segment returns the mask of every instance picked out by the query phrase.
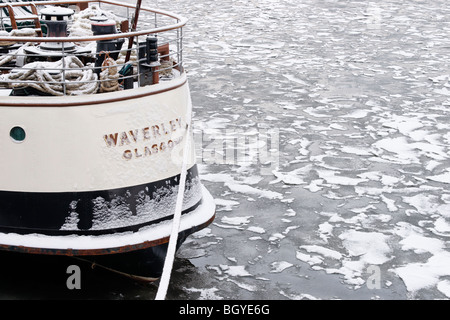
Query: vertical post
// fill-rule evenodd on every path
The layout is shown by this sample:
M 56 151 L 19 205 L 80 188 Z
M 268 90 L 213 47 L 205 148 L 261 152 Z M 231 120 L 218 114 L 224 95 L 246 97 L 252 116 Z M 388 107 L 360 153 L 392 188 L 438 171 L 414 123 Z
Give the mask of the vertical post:
M 177 59 L 178 69 L 180 66 L 180 29 L 175 30 L 177 31 L 177 37 L 176 41 L 177 45 Z M 179 21 L 180 20 L 177 20 L 177 24 Z
M 147 37 L 146 42 L 147 60 L 147 64 L 151 67 L 152 73 L 152 83 L 154 84 L 158 84 L 159 82 L 159 68 L 160 64 L 158 54 L 158 49 L 157 38 L 155 37 Z
M 132 26 L 132 32 L 136 31 L 137 24 L 140 10 L 141 6 L 142 0 L 137 0 L 136 8 L 135 11 L 134 20 Z M 129 40 L 128 49 L 125 60 L 125 64 L 129 61 L 131 52 L 131 49 L 133 45 L 134 37 L 130 37 Z
M 0 21 L 1 21 L 0 25 L 3 31 L 5 29 L 3 14 L 3 10 L 0 10 Z
M 135 49 L 136 50 L 137 64 L 137 82 L 139 85 L 140 87 L 141 79 L 140 81 L 141 75 L 141 71 L 140 50 L 141 50 L 140 47 L 139 36 L 137 36 L 136 41 L 137 41 L 137 45 Z M 129 50 L 131 50 L 130 48 Z
M 64 46 L 65 42 L 61 42 L 62 44 L 62 71 L 63 89 L 63 94 L 65 97 L 66 93 L 66 75 L 65 77 L 66 72 L 65 57 Z
M 159 82 L 159 66 L 155 66 L 153 67 L 152 68 L 152 80 L 153 84 L 158 84 Z
M 181 26 L 180 29 L 180 41 L 179 58 L 179 70 L 181 74 L 183 71 L 183 42 L 182 44 L 183 38 L 183 31 Z

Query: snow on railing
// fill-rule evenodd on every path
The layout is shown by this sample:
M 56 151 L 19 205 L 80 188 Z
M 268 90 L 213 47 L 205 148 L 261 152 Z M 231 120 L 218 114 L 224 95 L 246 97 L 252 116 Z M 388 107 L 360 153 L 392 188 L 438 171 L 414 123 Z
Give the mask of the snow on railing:
M 79 8 L 67 27 L 69 36 L 65 37 L 46 36 L 41 37 L 34 34 L 34 29 L 27 27 L 8 31 L 8 26 L 3 16 L 0 17 L 3 28 L 0 32 L 0 87 L 12 89 L 11 95 L 28 95 L 32 94 L 53 95 L 80 95 L 130 89 L 153 84 L 176 77 L 183 72 L 182 47 L 183 34 L 182 29 L 187 20 L 180 16 L 164 11 L 146 8 L 141 8 L 141 27 L 131 30 L 129 26 L 132 21 L 132 5 L 111 1 L 43 1 L 35 4 L 50 6 L 67 6 L 76 4 Z M 101 15 L 115 22 L 118 32 L 98 35 L 92 32 L 89 18 Z M 0 3 L 0 12 L 6 6 Z M 46 21 L 41 21 L 44 29 Z M 115 14 L 121 11 L 126 15 Z M 132 38 L 132 45 L 127 44 Z

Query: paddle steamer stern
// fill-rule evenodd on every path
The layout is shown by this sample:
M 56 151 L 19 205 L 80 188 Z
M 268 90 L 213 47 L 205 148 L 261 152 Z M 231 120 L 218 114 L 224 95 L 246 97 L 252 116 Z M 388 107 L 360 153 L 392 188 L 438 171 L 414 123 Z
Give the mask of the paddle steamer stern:
M 187 20 L 174 14 L 152 9 L 140 8 L 142 12 L 159 19 L 158 26 L 144 30 L 126 27 L 133 20 L 129 17 L 115 23 L 121 31 L 102 34 L 94 34 L 87 36 L 78 36 L 68 33 L 69 37 L 51 36 L 52 24 L 48 24 L 47 36 L 14 34 L 14 26 L 0 40 L 8 44 L 0 48 L 9 61 L 1 65 L 0 120 L 0 249 L 28 253 L 82 256 L 128 273 L 157 278 L 160 274 L 171 229 L 179 186 L 184 152 L 189 153 L 178 241 L 179 246 L 188 235 L 208 225 L 214 219 L 215 205 L 211 196 L 201 183 L 195 161 L 194 146 L 188 140 L 187 129 L 190 124 L 191 99 L 186 73 L 182 65 L 182 28 Z M 128 12 L 134 7 L 111 1 L 77 1 L 74 16 L 96 10 L 92 24 L 110 25 L 110 17 L 99 14 L 105 6 L 116 6 Z M 63 11 L 75 4 L 69 1 L 35 3 L 49 10 Z M 41 25 L 53 19 L 40 16 Z M 171 20 L 172 24 L 161 26 L 163 18 Z M 105 84 L 116 89 L 102 90 Z

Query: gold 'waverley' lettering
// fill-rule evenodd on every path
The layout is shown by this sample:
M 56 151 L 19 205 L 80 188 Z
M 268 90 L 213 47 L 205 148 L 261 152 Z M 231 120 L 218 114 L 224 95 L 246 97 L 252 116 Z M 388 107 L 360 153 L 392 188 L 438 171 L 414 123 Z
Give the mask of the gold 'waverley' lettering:
M 120 132 L 105 134 L 103 138 L 107 146 L 108 147 L 112 147 L 128 145 L 139 142 L 144 141 L 161 138 L 170 134 L 176 131 L 182 127 L 182 123 L 181 118 L 177 118 L 166 123 L 161 123 L 139 129 L 134 129 Z
M 183 140 L 183 136 L 174 137 L 172 134 L 182 128 L 182 122 L 180 117 L 163 123 L 154 124 L 140 129 L 133 129 L 125 131 L 105 134 L 103 137 L 108 148 L 123 147 L 128 148 L 121 153 L 123 159 L 128 160 L 148 157 L 155 154 L 173 149 L 176 146 Z M 137 147 L 132 145 L 138 143 Z

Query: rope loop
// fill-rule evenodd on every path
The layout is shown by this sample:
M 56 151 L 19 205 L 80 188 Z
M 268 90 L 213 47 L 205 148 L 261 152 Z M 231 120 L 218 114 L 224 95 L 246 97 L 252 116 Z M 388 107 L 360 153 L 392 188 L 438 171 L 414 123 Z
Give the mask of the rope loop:
M 117 64 L 114 59 L 110 57 L 109 51 L 100 51 L 99 56 L 105 55 L 104 61 L 102 62 L 102 66 L 100 76 L 100 87 L 99 92 L 111 92 L 119 90 L 119 82 L 118 80 L 120 76 L 117 69 Z

